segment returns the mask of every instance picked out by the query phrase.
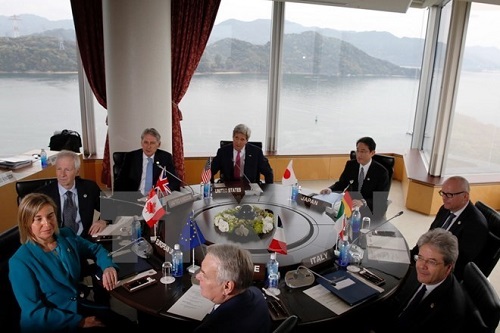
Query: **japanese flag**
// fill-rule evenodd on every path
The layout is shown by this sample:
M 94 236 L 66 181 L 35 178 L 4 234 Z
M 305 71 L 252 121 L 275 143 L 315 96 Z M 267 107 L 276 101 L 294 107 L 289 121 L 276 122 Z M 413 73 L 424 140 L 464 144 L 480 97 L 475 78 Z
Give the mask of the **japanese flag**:
M 293 161 L 291 159 L 284 173 L 282 180 L 282 184 L 285 185 L 292 185 L 298 182 L 298 181 L 293 170 L 293 165 L 292 167 Z

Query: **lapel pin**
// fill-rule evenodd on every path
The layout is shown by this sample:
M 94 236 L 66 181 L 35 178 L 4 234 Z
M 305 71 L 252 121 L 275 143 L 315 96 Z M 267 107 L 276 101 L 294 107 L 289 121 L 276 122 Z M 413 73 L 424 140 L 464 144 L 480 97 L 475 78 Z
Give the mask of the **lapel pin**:
M 83 197 L 86 198 L 87 198 L 87 194 L 84 194 Z

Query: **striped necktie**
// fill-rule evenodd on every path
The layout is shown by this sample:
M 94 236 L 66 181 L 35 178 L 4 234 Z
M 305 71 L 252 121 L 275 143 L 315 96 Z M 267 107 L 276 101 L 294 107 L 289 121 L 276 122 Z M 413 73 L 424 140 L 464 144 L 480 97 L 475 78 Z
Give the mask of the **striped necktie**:
M 71 228 L 75 233 L 77 233 L 79 228 L 78 224 L 76 222 L 76 206 L 73 200 L 73 193 L 70 191 L 65 192 L 66 198 L 64 203 L 63 214 L 63 218 L 64 226 L 67 227 Z
M 450 213 L 448 217 L 442 227 L 443 229 L 447 230 L 451 224 L 456 215 L 452 213 Z

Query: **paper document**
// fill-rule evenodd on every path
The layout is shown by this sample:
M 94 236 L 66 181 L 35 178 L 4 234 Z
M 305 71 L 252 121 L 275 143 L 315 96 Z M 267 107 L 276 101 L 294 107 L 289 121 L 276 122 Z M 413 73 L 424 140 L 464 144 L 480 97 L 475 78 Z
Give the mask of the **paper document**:
M 331 311 L 338 315 L 342 314 L 352 307 L 333 294 L 323 286 L 319 284 L 308 289 L 304 290 L 304 293 L 312 298 L 324 306 Z
M 327 202 L 333 205 L 334 204 L 340 200 L 340 197 L 343 195 L 340 193 L 332 192 L 329 194 L 317 194 L 312 197 L 315 199 L 317 199 L 322 201 Z
M 379 236 L 371 234 L 367 234 L 367 246 L 372 247 L 386 249 L 402 250 L 406 250 L 406 243 L 404 237 L 395 237 Z
M 369 247 L 367 248 L 368 258 L 371 260 L 385 261 L 389 262 L 410 264 L 408 251 L 390 249 L 386 249 Z
M 173 306 L 169 308 L 167 312 L 179 315 L 185 317 L 195 319 L 200 321 L 209 313 L 210 313 L 214 305 L 214 303 L 210 301 L 201 295 L 199 285 L 192 285 L 181 297 Z

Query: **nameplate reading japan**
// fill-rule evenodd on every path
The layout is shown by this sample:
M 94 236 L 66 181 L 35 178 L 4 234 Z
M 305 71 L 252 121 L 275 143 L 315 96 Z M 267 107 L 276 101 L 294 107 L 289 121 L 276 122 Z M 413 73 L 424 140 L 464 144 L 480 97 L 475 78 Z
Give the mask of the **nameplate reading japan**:
M 297 200 L 298 203 L 305 206 L 305 207 L 309 208 L 313 207 L 314 208 L 323 209 L 326 207 L 331 207 L 331 204 L 327 202 L 314 198 L 314 197 L 302 194 L 299 194 L 299 196 Z

